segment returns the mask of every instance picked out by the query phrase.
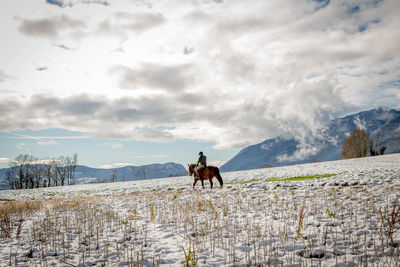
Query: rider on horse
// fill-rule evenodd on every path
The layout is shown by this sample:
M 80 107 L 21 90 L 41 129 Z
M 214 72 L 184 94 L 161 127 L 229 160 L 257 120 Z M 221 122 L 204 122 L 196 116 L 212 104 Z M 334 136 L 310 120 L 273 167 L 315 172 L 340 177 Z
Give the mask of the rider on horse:
M 202 178 L 202 173 L 205 167 L 207 166 L 206 161 L 206 157 L 207 156 L 203 155 L 203 152 L 199 152 L 199 156 L 197 161 L 196 164 L 195 171 L 199 177 L 200 178 Z
M 204 180 L 209 180 L 211 188 L 212 190 L 213 186 L 213 181 L 211 180 L 215 177 L 216 177 L 220 184 L 221 189 L 223 186 L 223 181 L 218 168 L 213 166 L 207 166 L 206 160 L 206 156 L 204 156 L 202 152 L 199 152 L 199 156 L 197 161 L 196 164 L 188 164 L 189 176 L 194 176 L 193 189 L 194 189 L 197 182 L 199 179 L 201 182 L 203 190 L 204 188 Z

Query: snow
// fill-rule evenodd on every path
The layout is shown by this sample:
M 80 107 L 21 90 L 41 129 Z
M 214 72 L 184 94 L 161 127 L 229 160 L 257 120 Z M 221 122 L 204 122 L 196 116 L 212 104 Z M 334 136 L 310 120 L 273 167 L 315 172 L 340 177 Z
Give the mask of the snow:
M 398 218 L 391 216 L 400 203 L 400 153 L 376 157 L 324 162 L 292 166 L 223 173 L 224 189 L 219 188 L 215 178 L 213 190 L 206 181 L 206 189 L 201 189 L 200 183 L 192 190 L 193 178 L 189 176 L 126 182 L 80 185 L 28 190 L 0 191 L 0 266 L 16 265 L 21 266 L 118 266 L 145 265 L 181 266 L 185 263 L 202 266 L 234 265 L 333 266 L 396 266 L 400 264 L 400 213 Z M 271 178 L 275 180 L 303 176 L 321 176 L 325 174 L 333 176 L 295 181 L 265 181 Z M 7 216 L 6 207 L 13 207 L 14 212 Z M 23 208 L 16 208 L 19 203 Z

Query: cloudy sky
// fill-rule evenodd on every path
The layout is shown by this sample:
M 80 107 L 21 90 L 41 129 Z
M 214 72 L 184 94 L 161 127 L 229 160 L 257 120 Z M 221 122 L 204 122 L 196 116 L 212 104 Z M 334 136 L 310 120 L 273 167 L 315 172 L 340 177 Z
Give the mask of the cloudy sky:
M 318 133 L 330 119 L 381 106 L 400 108 L 400 1 L 394 0 L 328 1 L 297 1 L 159 0 L 0 0 L 0 32 L 1 36 L 0 67 L 0 167 L 6 167 L 9 160 L 26 153 L 42 158 L 47 158 L 77 154 L 79 163 L 94 167 L 107 167 L 128 164 L 136 165 L 172 161 L 184 164 L 195 160 L 200 149 L 207 154 L 209 161 L 222 162 L 228 160 L 243 147 L 280 135 L 297 138 L 305 148 L 306 136 Z

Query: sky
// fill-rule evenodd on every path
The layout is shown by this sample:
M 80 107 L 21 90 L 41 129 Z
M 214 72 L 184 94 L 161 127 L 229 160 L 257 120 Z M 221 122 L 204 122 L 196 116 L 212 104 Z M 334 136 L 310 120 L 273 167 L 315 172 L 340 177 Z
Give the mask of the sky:
M 378 107 L 400 108 L 400 2 L 396 0 L 331 1 L 327 0 L 271 0 L 267 1 L 189 0 L 1 0 L 0 5 L 0 167 L 7 167 L 10 160 L 21 154 L 29 154 L 42 159 L 78 154 L 78 164 L 107 168 L 117 166 L 172 162 L 184 164 L 196 161 L 198 152 L 203 150 L 210 162 L 221 165 L 245 147 L 278 136 L 296 139 L 304 156 L 317 152 L 311 147 L 310 136 L 317 136 L 331 119 Z

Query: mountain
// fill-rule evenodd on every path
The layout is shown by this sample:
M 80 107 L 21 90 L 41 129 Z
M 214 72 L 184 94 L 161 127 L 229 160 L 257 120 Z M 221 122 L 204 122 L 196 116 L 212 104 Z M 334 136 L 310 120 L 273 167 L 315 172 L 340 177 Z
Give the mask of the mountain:
M 163 164 L 152 164 L 141 166 L 129 166 L 117 168 L 108 169 L 92 168 L 86 166 L 78 165 L 76 166 L 75 173 L 76 184 L 93 183 L 98 182 L 109 181 L 114 172 L 116 176 L 116 181 L 128 181 L 149 179 L 162 178 L 172 176 L 183 176 L 188 174 L 186 169 L 180 164 L 171 162 Z M 5 189 L 2 182 L 5 180 L 6 173 L 9 168 L 0 169 L 0 190 Z
M 125 180 L 126 181 L 139 180 L 161 178 L 172 176 L 180 176 L 187 175 L 187 171 L 181 164 L 171 163 L 159 164 L 153 164 L 141 166 L 127 166 L 118 168 L 106 169 L 90 168 L 85 166 L 77 165 L 75 172 L 75 177 L 78 183 L 82 183 L 95 182 L 105 180 L 109 180 L 114 172 L 117 177 L 117 181 Z
M 326 161 L 338 159 L 341 155 L 343 142 L 347 135 L 351 133 L 357 126 L 361 126 L 365 128 L 372 138 L 376 138 L 387 147 L 385 154 L 400 152 L 400 111 L 394 109 L 382 108 L 379 108 L 367 111 L 332 120 L 328 125 L 323 138 L 314 138 L 313 146 L 318 152 L 313 155 L 302 158 L 295 157 L 295 153 L 298 149 L 299 142 L 294 139 L 289 139 L 282 137 L 278 137 L 266 140 L 264 142 L 246 147 L 220 168 L 221 171 L 233 171 L 253 169 L 264 167 L 291 165 L 311 162 L 316 161 Z

